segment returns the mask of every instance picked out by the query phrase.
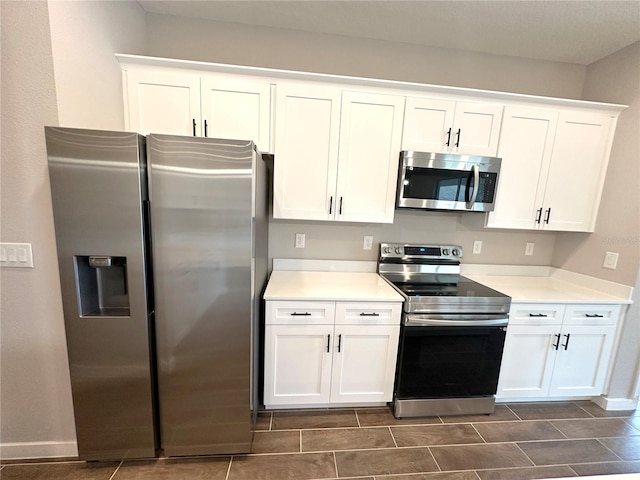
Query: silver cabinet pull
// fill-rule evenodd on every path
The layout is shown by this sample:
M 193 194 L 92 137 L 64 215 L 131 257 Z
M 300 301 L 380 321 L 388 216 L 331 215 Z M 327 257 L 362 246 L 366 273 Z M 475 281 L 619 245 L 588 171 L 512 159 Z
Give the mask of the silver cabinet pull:
M 330 339 L 331 335 L 329 334 L 328 333 L 327 346 L 327 353 L 331 352 L 330 351 Z
M 547 317 L 548 315 L 540 313 L 538 314 L 529 313 L 529 317 Z
M 448 147 L 450 146 L 450 142 L 451 138 L 452 128 L 449 128 L 447 132 L 447 140 L 445 145 Z
M 549 223 L 551 208 L 549 208 L 546 210 L 546 214 L 545 219 L 544 221 L 546 225 L 547 224 Z
M 379 316 L 379 314 L 375 312 L 371 313 L 367 313 L 364 312 L 360 313 L 360 316 L 371 316 L 375 317 Z
M 562 347 L 563 345 L 565 352 L 568 348 L 570 336 L 570 334 L 566 334 L 564 335 L 566 338 L 566 343 L 562 344 Z
M 461 129 L 459 128 L 457 132 L 457 138 L 456 142 L 455 147 L 459 147 L 461 135 Z
M 604 315 L 596 314 L 586 314 L 584 315 L 588 318 L 604 318 Z
M 340 354 L 341 348 L 341 334 L 339 334 L 338 345 L 338 351 Z
M 557 349 L 558 351 L 560 340 L 561 334 L 555 334 L 554 337 L 556 337 L 556 343 L 553 343 L 552 345 L 556 351 Z
M 294 312 L 293 312 L 289 315 L 294 316 L 311 316 L 311 313 L 307 312 L 302 313 Z

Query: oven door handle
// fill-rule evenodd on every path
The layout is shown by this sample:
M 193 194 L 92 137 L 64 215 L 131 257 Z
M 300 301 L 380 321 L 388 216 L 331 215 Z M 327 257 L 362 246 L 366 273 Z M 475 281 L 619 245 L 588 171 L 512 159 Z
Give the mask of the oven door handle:
M 404 325 L 408 327 L 427 326 L 461 326 L 508 326 L 508 317 L 501 315 L 497 316 L 483 316 L 482 318 L 458 319 L 454 320 L 448 319 L 437 318 L 426 316 L 422 317 L 410 316 L 405 317 Z

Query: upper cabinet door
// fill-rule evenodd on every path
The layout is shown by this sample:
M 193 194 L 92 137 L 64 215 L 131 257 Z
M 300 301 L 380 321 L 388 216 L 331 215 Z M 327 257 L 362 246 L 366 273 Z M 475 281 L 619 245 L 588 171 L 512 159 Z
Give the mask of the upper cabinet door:
M 127 77 L 128 102 L 125 107 L 125 126 L 127 130 L 144 134 L 155 133 L 191 136 L 201 134 L 200 95 L 200 77 L 197 75 L 177 73 L 169 73 L 158 71 L 128 70 Z
M 457 102 L 454 120 L 454 130 L 451 134 L 451 153 L 487 156 L 496 156 L 502 116 L 503 106 L 498 104 L 470 103 Z
M 447 100 L 429 98 L 407 97 L 402 143 L 402 150 L 411 150 L 441 153 L 451 153 L 488 156 L 495 156 L 497 151 L 503 105 L 497 104 L 469 102 L 458 102 Z
M 488 214 L 486 226 L 496 228 L 534 229 L 542 204 L 546 177 L 551 157 L 558 115 L 556 111 L 550 110 L 506 107 L 502 124 L 498 157 L 502 158 L 494 211 Z
M 612 137 L 613 119 L 608 114 L 598 114 L 562 112 L 559 117 L 557 130 L 544 198 L 544 228 L 549 230 L 590 232 L 594 230 L 600 199 L 605 177 Z
M 354 92 L 344 92 L 342 99 L 337 190 L 338 208 L 335 219 L 341 221 L 383 223 L 393 223 L 395 207 L 395 197 L 404 108 L 404 97 Z
M 456 103 L 452 101 L 407 96 L 402 137 L 402 150 L 407 150 L 442 153 L 448 152 L 451 144 L 451 134 Z
M 254 82 L 236 79 L 202 76 L 201 81 L 203 135 L 212 138 L 251 140 L 255 142 L 261 152 L 271 152 L 271 85 L 264 82 Z
M 337 204 L 335 195 L 338 154 L 341 91 L 334 88 L 284 84 L 279 84 L 276 93 L 276 115 L 274 157 L 274 218 L 281 218 L 315 220 L 333 220 Z

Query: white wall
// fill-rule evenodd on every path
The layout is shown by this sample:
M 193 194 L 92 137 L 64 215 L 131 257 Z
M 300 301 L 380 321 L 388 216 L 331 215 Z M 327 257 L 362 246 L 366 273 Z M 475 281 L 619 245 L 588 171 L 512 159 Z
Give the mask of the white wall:
M 137 2 L 45 2 L 1 1 L 2 68 L 2 146 L 1 171 L 2 241 L 33 243 L 35 269 L 25 270 L 3 269 L 0 273 L 2 299 L 1 306 L 0 458 L 73 456 L 77 454 L 58 274 L 43 125 L 81 126 L 87 128 L 122 129 L 124 124 L 120 67 L 112 54 L 122 51 L 145 53 L 145 14 Z

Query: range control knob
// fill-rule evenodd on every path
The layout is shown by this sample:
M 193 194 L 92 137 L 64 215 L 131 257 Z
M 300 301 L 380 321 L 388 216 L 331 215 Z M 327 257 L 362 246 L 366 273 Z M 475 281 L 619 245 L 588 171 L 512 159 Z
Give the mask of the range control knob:
M 398 254 L 402 254 L 403 252 L 403 251 L 402 247 L 396 247 L 395 249 L 395 253 Z
M 383 253 L 388 254 L 392 253 L 392 248 L 390 247 L 384 247 L 383 249 Z
M 461 251 L 458 249 L 453 249 L 452 251 L 452 255 L 455 256 L 459 256 L 461 255 Z
M 443 255 L 447 255 L 447 257 L 450 253 L 449 249 L 443 249 L 442 252 Z

